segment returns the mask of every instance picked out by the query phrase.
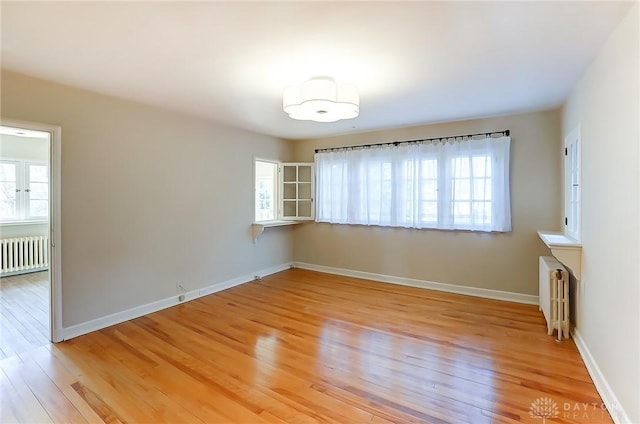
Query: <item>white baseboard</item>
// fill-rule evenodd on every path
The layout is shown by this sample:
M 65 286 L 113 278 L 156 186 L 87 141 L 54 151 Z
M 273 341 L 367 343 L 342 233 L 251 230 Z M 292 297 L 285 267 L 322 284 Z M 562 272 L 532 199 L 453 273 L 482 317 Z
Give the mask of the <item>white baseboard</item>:
M 575 327 L 572 333 L 575 343 L 598 392 L 602 398 L 613 420 L 617 424 L 630 423 L 632 422 L 628 415 L 619 402 L 617 397 L 597 364 L 584 340 L 581 335 L 578 329 Z
M 48 266 L 43 266 L 45 267 L 31 268 L 33 269 L 15 271 L 11 272 L 0 272 L 0 277 L 7 277 L 32 273 L 50 270 Z
M 182 302 L 178 300 L 178 294 L 173 296 L 126 310 L 98 318 L 79 324 L 68 327 L 62 329 L 62 340 L 67 340 L 76 337 L 136 318 L 195 299 L 239 285 L 254 280 L 257 275 L 261 277 L 285 270 L 290 268 L 291 262 L 282 264 L 229 280 L 198 289 L 189 291 L 184 293 L 185 298 Z
M 473 296 L 492 299 L 508 301 L 519 303 L 538 305 L 538 296 L 481 288 L 413 279 L 359 271 L 331 267 L 300 262 L 294 262 L 294 266 L 299 268 L 339 275 L 383 282 L 426 289 Z

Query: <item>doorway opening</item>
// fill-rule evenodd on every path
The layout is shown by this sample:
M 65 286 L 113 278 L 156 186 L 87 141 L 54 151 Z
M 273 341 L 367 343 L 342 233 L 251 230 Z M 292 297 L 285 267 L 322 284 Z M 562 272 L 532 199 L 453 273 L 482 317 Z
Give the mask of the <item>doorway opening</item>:
M 0 332 L 0 358 L 8 357 L 46 345 L 51 341 L 60 341 L 60 291 L 59 247 L 56 243 L 59 233 L 59 177 L 60 128 L 37 124 L 10 124 L 4 119 L 0 128 L 0 307 L 2 316 Z

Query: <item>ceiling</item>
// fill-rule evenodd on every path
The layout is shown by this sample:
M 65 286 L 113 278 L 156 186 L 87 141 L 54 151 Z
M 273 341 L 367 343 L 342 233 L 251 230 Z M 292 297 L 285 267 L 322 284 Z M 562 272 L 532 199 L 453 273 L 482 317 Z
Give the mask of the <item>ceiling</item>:
M 526 2 L 192 2 L 1 2 L 2 67 L 16 72 L 166 108 L 280 138 L 299 139 L 536 110 L 560 106 L 613 29 L 629 9 L 633 2 L 582 2 L 560 1 Z M 313 76 L 328 76 L 358 85 L 360 93 L 360 117 L 330 124 L 291 120 L 282 110 L 282 91 L 285 86 L 299 83 Z

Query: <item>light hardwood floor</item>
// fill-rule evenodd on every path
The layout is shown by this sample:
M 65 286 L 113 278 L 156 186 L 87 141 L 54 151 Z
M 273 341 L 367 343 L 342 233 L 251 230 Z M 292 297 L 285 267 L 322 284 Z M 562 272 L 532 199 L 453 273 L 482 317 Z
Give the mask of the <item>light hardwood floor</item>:
M 0 278 L 0 359 L 31 350 L 49 343 L 49 282 L 48 271 L 43 271 Z
M 533 306 L 455 295 L 295 269 L 278 274 L 55 345 L 50 345 L 0 361 L 2 422 L 209 423 L 391 423 L 477 423 L 542 422 L 541 399 L 558 409 L 548 410 L 546 422 L 611 423 L 572 340 L 557 344 L 547 333 L 542 315 Z M 582 413 L 565 407 L 595 403 Z

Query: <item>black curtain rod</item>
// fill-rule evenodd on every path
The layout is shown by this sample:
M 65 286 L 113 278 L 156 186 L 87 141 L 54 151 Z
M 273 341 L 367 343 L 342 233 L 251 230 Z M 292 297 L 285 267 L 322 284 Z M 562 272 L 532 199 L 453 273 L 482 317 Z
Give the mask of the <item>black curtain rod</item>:
M 333 151 L 345 149 L 351 149 L 366 148 L 378 146 L 391 145 L 397 146 L 401 144 L 421 143 L 438 140 L 442 140 L 462 138 L 467 138 L 484 135 L 490 137 L 495 134 L 500 134 L 506 136 L 510 136 L 510 130 L 504 130 L 502 131 L 497 131 L 484 133 L 480 133 L 443 137 L 439 137 L 424 139 L 420 139 L 379 143 L 351 146 L 347 146 L 331 148 L 323 148 L 315 149 L 315 153 Z

